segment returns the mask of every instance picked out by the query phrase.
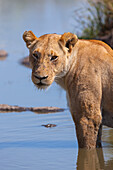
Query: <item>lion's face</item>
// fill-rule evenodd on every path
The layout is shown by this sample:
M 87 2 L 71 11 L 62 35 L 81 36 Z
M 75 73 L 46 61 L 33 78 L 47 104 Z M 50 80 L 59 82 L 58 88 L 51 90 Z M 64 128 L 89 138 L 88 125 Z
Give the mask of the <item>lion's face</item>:
M 70 52 L 71 54 L 72 49 L 75 44 L 77 40 L 77 38 L 74 34 L 68 33 L 66 33 L 61 36 L 62 35 L 52 34 L 47 34 L 42 36 L 38 38 L 30 31 L 26 31 L 23 36 L 24 39 L 30 51 L 30 62 L 32 69 L 32 80 L 33 82 L 38 88 L 43 89 L 47 88 L 50 84 L 51 85 L 55 78 L 59 78 L 64 76 L 67 72 L 68 63 Z

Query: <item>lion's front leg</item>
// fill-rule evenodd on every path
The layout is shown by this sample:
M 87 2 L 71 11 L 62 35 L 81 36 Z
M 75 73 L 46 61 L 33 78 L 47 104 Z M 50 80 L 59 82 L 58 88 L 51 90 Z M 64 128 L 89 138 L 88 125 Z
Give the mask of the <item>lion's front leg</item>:
M 99 128 L 101 121 L 101 116 L 97 115 L 96 115 L 94 119 L 85 117 L 85 116 L 80 119 L 79 119 L 77 123 L 75 123 L 77 136 L 79 148 L 86 148 L 90 149 L 92 148 L 96 148 L 97 138 Z
M 76 128 L 76 132 L 78 141 L 79 148 L 86 148 L 90 149 L 92 148 L 96 148 L 96 144 L 98 144 L 97 142 L 97 138 L 99 130 L 101 123 L 102 118 L 101 116 L 100 105 L 96 101 L 84 100 L 85 101 L 80 101 L 76 107 L 76 111 L 72 113 L 73 118 L 75 123 Z

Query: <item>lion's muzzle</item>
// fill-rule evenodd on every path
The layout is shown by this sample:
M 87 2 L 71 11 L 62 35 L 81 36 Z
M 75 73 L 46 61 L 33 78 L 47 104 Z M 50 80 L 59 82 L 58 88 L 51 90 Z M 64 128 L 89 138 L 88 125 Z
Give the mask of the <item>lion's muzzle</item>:
M 32 75 L 32 80 L 35 85 L 39 88 L 44 89 L 48 87 L 48 85 L 47 80 L 48 76 L 41 76 L 33 74 Z

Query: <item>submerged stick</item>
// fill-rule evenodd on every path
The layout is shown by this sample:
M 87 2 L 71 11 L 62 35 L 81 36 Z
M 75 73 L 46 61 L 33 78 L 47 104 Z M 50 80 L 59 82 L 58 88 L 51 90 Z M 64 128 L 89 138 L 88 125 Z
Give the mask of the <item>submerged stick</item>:
M 42 114 L 40 113 L 51 113 L 60 112 L 64 111 L 64 109 L 56 107 L 27 107 L 13 106 L 5 104 L 0 104 L 0 111 L 1 113 L 8 112 L 17 112 L 30 111 L 38 113 Z

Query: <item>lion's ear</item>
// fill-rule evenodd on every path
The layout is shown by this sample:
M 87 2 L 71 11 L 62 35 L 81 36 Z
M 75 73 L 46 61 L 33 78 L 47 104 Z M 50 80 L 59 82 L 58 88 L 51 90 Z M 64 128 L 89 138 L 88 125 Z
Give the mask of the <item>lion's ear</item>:
M 69 54 L 72 50 L 72 49 L 75 45 L 78 40 L 78 37 L 76 35 L 69 32 L 67 33 L 65 33 L 61 36 L 60 41 L 61 42 L 62 42 L 64 46 L 68 48 L 68 49 Z
M 33 44 L 34 46 L 34 42 L 35 44 L 37 39 L 39 39 L 34 35 L 32 31 L 25 31 L 23 35 L 23 38 L 26 43 L 26 45 L 29 49 Z

